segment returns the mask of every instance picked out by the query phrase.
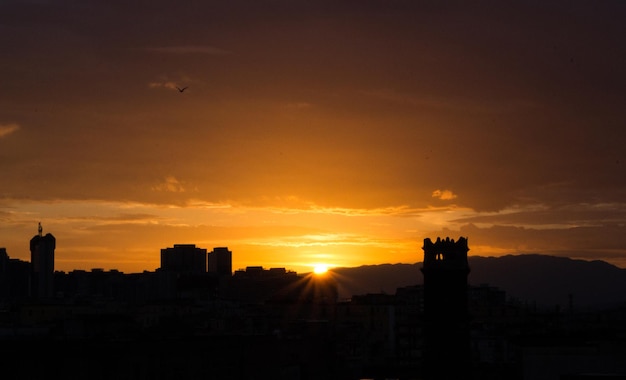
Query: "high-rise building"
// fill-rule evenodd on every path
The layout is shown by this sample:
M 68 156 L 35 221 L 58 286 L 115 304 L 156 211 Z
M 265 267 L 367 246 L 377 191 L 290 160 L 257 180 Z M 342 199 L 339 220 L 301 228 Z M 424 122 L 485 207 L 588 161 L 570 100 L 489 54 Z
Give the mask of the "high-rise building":
M 424 299 L 424 380 L 448 380 L 471 379 L 471 360 L 468 301 L 468 276 L 470 271 L 467 253 L 469 251 L 467 239 L 461 236 L 456 242 L 449 238 L 444 239 L 438 238 L 434 244 L 429 238 L 424 239 L 424 257 L 422 270 L 423 275 Z
M 207 263 L 207 250 L 203 248 L 199 248 L 192 244 L 176 244 L 172 247 L 161 249 L 161 262 L 160 269 L 165 271 L 183 273 L 206 273 Z
M 220 275 L 228 276 L 232 276 L 232 252 L 226 247 L 217 247 L 213 249 L 213 251 L 208 253 L 208 272 Z
M 30 241 L 31 263 L 31 297 L 41 299 L 52 298 L 54 295 L 54 255 L 56 240 L 52 234 L 48 233 L 44 236 L 41 224 L 39 222 L 38 230 L 38 234 L 33 237 Z

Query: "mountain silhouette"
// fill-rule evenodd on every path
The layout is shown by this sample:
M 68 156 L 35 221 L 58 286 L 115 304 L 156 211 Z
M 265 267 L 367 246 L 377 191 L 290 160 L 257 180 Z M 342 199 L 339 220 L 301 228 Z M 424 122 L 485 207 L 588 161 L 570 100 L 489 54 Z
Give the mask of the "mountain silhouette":
M 472 256 L 468 258 L 471 271 L 468 277 L 469 284 L 478 286 L 485 284 L 497 287 L 506 292 L 507 298 L 542 308 L 559 308 L 563 310 L 572 307 L 577 310 L 582 310 L 609 307 L 626 303 L 626 270 L 600 260 L 589 261 L 538 254 L 525 254 L 497 257 L 486 257 Z M 397 288 L 406 286 L 423 284 L 423 277 L 421 272 L 422 262 L 412 264 L 391 264 L 371 265 L 349 268 L 336 268 L 332 270 L 338 283 L 340 298 L 349 298 L 354 295 L 373 293 L 381 293 L 394 294 Z

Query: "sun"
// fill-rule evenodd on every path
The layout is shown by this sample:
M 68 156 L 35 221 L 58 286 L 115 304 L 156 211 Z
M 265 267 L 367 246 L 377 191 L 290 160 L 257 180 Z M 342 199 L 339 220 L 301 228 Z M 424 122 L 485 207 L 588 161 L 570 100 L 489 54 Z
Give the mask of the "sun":
M 328 269 L 328 265 L 324 264 L 315 264 L 314 267 L 313 272 L 316 274 L 323 274 L 327 272 L 329 268 Z

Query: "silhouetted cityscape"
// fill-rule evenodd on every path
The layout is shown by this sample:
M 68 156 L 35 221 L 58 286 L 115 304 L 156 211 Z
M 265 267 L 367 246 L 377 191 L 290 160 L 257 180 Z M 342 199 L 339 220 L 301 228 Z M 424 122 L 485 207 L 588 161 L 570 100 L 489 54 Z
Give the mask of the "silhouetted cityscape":
M 331 271 L 323 275 L 301 274 L 282 268 L 252 266 L 232 271 L 232 252 L 226 247 L 202 248 L 192 244 L 175 244 L 160 250 L 160 267 L 152 272 L 126 274 L 116 270 L 75 270 L 68 273 L 53 270 L 56 239 L 51 233 L 43 235 L 42 227 L 30 241 L 31 262 L 10 258 L 6 249 L 0 247 L 0 334 L 3 375 L 11 379 L 37 379 L 48 377 L 103 379 L 504 379 L 626 379 L 626 306 L 584 311 L 558 307 L 548 311 L 508 297 L 506 291 L 488 284 L 469 286 L 468 239 L 424 239 L 422 278 L 415 278 L 415 284 L 397 288 L 394 294 L 380 293 L 354 294 L 348 299 L 339 299 L 338 276 Z

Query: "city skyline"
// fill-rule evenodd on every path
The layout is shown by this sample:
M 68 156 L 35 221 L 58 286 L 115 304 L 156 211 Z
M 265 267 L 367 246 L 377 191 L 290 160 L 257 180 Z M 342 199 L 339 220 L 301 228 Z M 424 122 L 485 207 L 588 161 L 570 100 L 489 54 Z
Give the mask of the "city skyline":
M 626 183 L 625 130 L 626 105 L 626 5 L 618 1 L 525 2 L 521 3 L 438 1 L 305 1 L 172 3 L 159 0 L 146 7 L 99 0 L 80 5 L 64 0 L 12 1 L 0 3 L 0 168 L 3 178 L 0 194 L 0 244 L 13 259 L 29 260 L 28 242 L 39 224 L 57 239 L 55 265 L 58 270 L 104 268 L 132 272 L 157 269 L 160 249 L 180 243 L 210 248 L 227 246 L 233 253 L 233 269 L 256 265 L 310 272 L 317 265 L 349 267 L 370 264 L 419 262 L 423 238 L 467 236 L 473 256 L 537 253 L 608 262 L 626 269 Z

